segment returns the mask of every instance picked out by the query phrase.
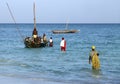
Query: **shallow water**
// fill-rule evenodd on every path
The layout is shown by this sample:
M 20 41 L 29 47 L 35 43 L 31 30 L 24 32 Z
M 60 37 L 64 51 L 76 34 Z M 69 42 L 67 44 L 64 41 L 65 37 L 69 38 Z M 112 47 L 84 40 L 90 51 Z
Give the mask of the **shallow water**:
M 46 33 L 48 40 L 51 36 L 52 37 L 54 42 L 54 46 L 53 47 L 49 47 L 32 49 L 25 48 L 23 41 L 23 39 L 20 34 L 21 33 L 24 37 L 33 35 L 32 34 L 33 26 L 33 24 L 20 24 L 16 25 L 12 24 L 0 24 L 0 76 L 4 78 L 4 77 L 8 79 L 11 78 L 14 80 L 18 79 L 22 80 L 27 80 L 31 81 L 32 80 L 37 84 L 39 84 L 39 81 L 44 80 L 44 84 L 46 80 L 47 81 L 58 84 L 77 84 L 81 83 L 88 84 L 119 84 L 120 82 L 120 45 L 120 24 L 72 24 L 68 25 L 69 29 L 76 29 L 81 31 L 79 33 L 69 34 L 52 34 L 51 30 L 58 29 L 63 29 L 65 28 L 65 24 L 37 24 L 38 34 L 42 37 L 43 33 Z M 101 67 L 100 71 L 95 71 L 91 69 L 91 65 L 88 64 L 88 60 L 89 52 L 91 48 L 92 45 L 95 45 L 97 50 L 100 54 L 99 58 L 100 58 Z M 60 49 L 60 42 L 62 37 L 66 38 L 67 44 L 67 51 L 65 52 L 61 52 Z M 28 82 L 26 83 L 25 81 L 21 84 L 33 84 Z M 16 28 L 18 26 L 19 30 Z

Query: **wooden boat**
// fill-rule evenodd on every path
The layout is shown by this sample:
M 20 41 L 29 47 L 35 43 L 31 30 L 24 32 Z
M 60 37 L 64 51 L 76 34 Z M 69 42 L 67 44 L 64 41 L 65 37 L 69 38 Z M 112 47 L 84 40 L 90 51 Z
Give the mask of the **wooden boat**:
M 52 32 L 55 34 L 59 34 L 70 33 L 76 33 L 80 31 L 78 30 L 53 30 Z
M 35 39 L 36 38 L 30 37 L 26 37 L 24 41 L 25 47 L 28 48 L 35 48 L 46 47 L 48 42 L 41 42 L 41 38 L 39 37 Z
M 34 27 L 33 32 L 31 37 L 27 37 L 24 39 L 24 43 L 26 48 L 38 48 L 47 46 L 47 42 L 48 44 L 47 40 L 44 39 L 45 35 L 44 33 L 44 37 L 38 36 L 38 32 L 36 28 L 36 24 L 35 11 L 35 2 L 34 4 L 34 9 L 33 7 L 34 13 Z
M 72 33 L 76 33 L 80 31 L 81 30 L 69 29 L 68 28 L 68 24 L 67 22 L 66 27 L 64 30 L 52 30 L 52 33 L 55 34 L 59 34 Z

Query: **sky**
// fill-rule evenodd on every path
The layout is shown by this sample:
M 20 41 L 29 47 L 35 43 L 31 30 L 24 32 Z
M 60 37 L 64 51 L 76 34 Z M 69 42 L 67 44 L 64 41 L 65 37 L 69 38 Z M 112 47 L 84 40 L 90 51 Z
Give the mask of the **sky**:
M 66 23 L 67 21 L 70 23 L 120 23 L 120 0 L 0 0 L 0 23 L 14 23 L 13 19 L 12 19 L 7 6 L 6 4 L 7 2 L 9 6 L 15 19 L 16 23 L 33 23 L 33 4 L 35 1 L 36 7 L 36 22 L 39 23 Z

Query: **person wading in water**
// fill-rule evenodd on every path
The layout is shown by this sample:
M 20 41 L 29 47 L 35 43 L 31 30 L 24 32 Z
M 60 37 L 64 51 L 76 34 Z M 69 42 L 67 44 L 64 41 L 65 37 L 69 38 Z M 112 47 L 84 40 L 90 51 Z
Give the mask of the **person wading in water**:
M 62 41 L 60 43 L 61 51 L 66 51 L 66 39 L 65 41 L 64 37 L 62 37 Z
M 99 55 L 100 54 L 96 51 L 95 46 L 92 46 L 91 49 L 92 49 L 89 54 L 89 63 L 90 65 L 92 61 L 92 69 L 99 69 L 100 67 L 100 62 L 98 57 Z

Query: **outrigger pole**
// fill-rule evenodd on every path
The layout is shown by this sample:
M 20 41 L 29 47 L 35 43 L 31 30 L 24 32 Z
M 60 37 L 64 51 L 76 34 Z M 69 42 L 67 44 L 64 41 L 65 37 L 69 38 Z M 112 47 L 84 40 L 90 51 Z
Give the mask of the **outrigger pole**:
M 9 3 L 6 3 L 11 16 L 16 26 L 17 30 L 18 31 L 20 35 L 24 42 L 24 38 L 19 29 L 16 22 L 14 17 L 12 13 L 8 4 Z

